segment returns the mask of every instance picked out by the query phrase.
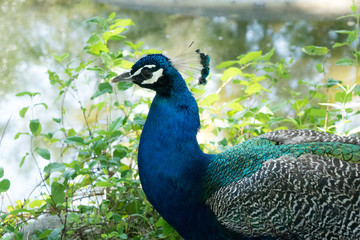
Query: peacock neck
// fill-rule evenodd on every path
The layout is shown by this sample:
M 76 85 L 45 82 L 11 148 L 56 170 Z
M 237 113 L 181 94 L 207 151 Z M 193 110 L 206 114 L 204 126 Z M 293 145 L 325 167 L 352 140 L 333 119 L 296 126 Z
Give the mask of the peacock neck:
M 139 166 L 151 167 L 151 165 L 156 164 L 155 168 L 162 169 L 175 170 L 169 174 L 175 176 L 179 169 L 195 164 L 203 158 L 205 154 L 201 150 L 198 144 L 196 137 L 197 132 L 200 126 L 198 108 L 195 100 L 187 88 L 183 88 L 172 92 L 171 96 L 164 96 L 160 94 L 156 94 L 151 106 L 148 116 L 141 135 L 139 150 Z

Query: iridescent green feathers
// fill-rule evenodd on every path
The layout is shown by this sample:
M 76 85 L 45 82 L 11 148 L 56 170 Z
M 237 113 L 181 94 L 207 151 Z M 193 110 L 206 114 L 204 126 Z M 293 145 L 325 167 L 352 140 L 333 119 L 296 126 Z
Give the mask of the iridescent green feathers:
M 335 135 L 306 130 L 289 130 L 285 131 L 278 131 L 262 135 L 235 146 L 215 156 L 212 160 L 208 168 L 205 178 L 206 194 L 205 198 L 209 196 L 221 187 L 226 186 L 245 177 L 249 176 L 260 169 L 265 161 L 272 159 L 276 159 L 286 155 L 297 158 L 306 154 L 315 155 L 338 159 L 349 162 L 360 163 L 360 142 L 359 138 L 347 137 L 342 137 Z
M 276 239 L 360 239 L 360 138 L 340 136 L 307 130 L 285 130 L 264 134 L 233 147 L 213 157 L 204 176 L 204 198 L 207 204 L 217 217 L 217 220 L 229 230 L 247 237 L 258 237 L 265 236 Z

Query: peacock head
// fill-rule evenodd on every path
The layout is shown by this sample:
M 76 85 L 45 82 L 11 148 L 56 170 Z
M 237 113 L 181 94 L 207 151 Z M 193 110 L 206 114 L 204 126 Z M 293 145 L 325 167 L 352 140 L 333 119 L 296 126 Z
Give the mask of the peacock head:
M 208 56 L 196 49 L 195 54 L 196 58 L 195 63 L 189 63 L 194 60 L 190 58 L 190 62 L 186 62 L 184 57 L 182 57 L 171 59 L 161 54 L 150 54 L 140 59 L 134 64 L 129 72 L 126 72 L 114 78 L 112 82 L 131 81 L 140 86 L 141 87 L 152 89 L 158 93 L 167 95 L 170 94 L 177 81 L 184 81 L 178 71 L 180 71 L 184 68 L 184 71 L 189 72 L 190 68 L 194 71 L 200 72 L 199 80 L 199 84 L 206 84 L 206 78 L 209 73 L 209 62 L 210 60 Z M 187 67 L 184 67 L 186 64 L 193 64 Z

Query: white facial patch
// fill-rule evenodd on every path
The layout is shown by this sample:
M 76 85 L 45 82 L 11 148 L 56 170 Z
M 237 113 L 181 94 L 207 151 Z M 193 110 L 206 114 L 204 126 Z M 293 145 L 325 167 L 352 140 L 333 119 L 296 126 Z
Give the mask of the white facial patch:
M 152 78 L 146 80 L 141 83 L 148 84 L 153 84 L 161 77 L 163 73 L 163 69 L 161 68 L 156 71 L 151 74 L 153 74 Z

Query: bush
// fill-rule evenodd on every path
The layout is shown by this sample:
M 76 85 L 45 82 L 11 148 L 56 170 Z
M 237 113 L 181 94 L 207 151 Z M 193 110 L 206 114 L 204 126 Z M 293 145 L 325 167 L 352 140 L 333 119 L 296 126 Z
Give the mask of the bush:
M 27 199 L 9 207 L 9 212 L 2 215 L 0 234 L 8 239 L 13 237 L 5 233 L 11 233 L 17 239 L 21 239 L 23 234 L 30 234 L 39 239 L 82 239 L 87 238 L 120 239 L 180 239 L 178 235 L 156 212 L 147 200 L 141 188 L 136 165 L 137 148 L 142 128 L 146 118 L 146 112 L 151 102 L 151 97 L 145 91 L 134 88 L 132 83 L 119 82 L 115 87 L 110 83 L 112 78 L 116 76 L 115 69 L 129 69 L 133 64 L 125 59 L 133 59 L 145 54 L 161 52 L 153 49 L 143 50 L 141 42 L 137 43 L 128 42 L 123 34 L 134 23 L 128 19 L 116 19 L 113 12 L 107 19 L 100 17 L 89 19 L 88 23 L 97 24 L 99 30 L 91 35 L 84 48 L 86 55 L 76 59 L 70 59 L 71 54 L 67 53 L 54 57 L 58 63 L 58 69 L 48 69 L 49 80 L 58 94 L 54 96 L 55 104 L 51 106 L 41 101 L 41 92 L 21 92 L 16 96 L 29 99 L 29 105 L 22 108 L 18 114 L 26 120 L 25 115 L 30 118 L 28 132 L 18 132 L 14 138 L 28 137 L 32 149 L 20 160 L 20 167 L 31 158 L 38 167 L 42 182 L 38 187 L 42 195 L 34 199 Z M 297 128 L 305 128 L 341 134 L 354 134 L 360 132 L 360 128 L 355 121 L 359 116 L 359 101 L 360 89 L 356 82 L 358 72 L 352 84 L 345 85 L 340 81 L 327 78 L 325 63 L 329 56 L 329 48 L 315 46 L 305 46 L 304 53 L 320 58 L 318 65 L 314 66 L 323 77 L 323 82 L 300 82 L 308 87 L 308 94 L 304 96 L 287 88 L 293 98 L 274 102 L 270 99 L 268 94 L 274 86 L 291 77 L 286 67 L 292 62 L 279 61 L 275 62 L 271 61 L 275 50 L 265 53 L 261 51 L 251 52 L 241 55 L 235 60 L 223 62 L 215 68 L 224 70 L 220 79 L 220 86 L 215 93 L 207 94 L 202 86 L 192 84 L 191 77 L 186 80 L 198 100 L 202 121 L 203 131 L 211 132 L 216 140 L 204 140 L 201 144 L 202 149 L 209 153 L 218 152 L 254 136 L 280 129 Z M 358 67 L 359 52 L 357 46 L 359 31 L 359 17 L 353 5 L 353 14 L 345 17 L 355 17 L 357 23 L 354 30 L 339 30 L 338 34 L 346 34 L 348 37 L 345 43 L 335 43 L 333 47 L 352 47 L 354 53 L 352 57 L 339 59 L 336 64 Z M 52 219 L 58 223 L 39 231 L 25 232 L 20 228 L 45 215 L 53 215 Z M 240 90 L 238 97 L 222 103 L 219 100 L 221 91 L 229 85 Z M 38 117 L 39 111 L 49 111 L 48 107 L 58 110 L 57 115 L 50 117 L 51 121 L 46 122 Z M 97 79 L 96 89 L 88 96 L 78 88 L 79 84 L 91 87 L 94 83 Z M 11 185 L 7 178 L 0 181 L 0 192 L 5 192 Z M 43 170 L 39 168 L 38 161 L 49 162 Z M 0 177 L 2 179 L 4 170 L 0 167 Z

